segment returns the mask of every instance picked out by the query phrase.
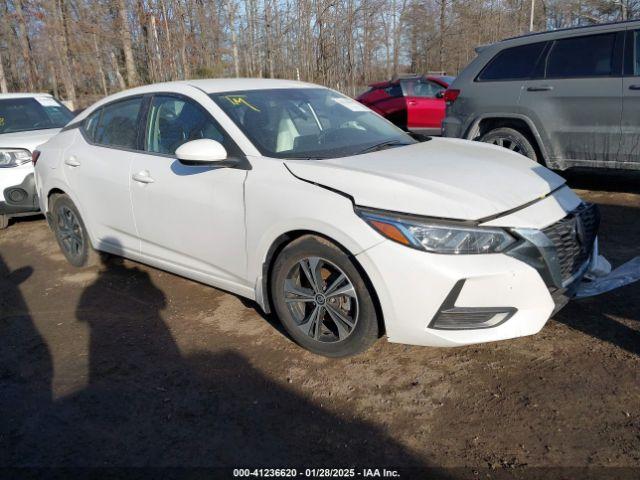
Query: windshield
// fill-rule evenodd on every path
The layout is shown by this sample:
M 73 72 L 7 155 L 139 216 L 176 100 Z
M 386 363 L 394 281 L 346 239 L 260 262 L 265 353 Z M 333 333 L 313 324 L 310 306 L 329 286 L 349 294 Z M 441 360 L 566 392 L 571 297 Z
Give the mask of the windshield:
M 325 88 L 294 88 L 228 92 L 211 95 L 212 99 L 221 107 L 254 144 L 263 155 L 278 158 L 332 158 L 357 154 L 374 149 L 416 143 L 409 135 L 356 101 Z
M 74 116 L 68 109 L 51 97 L 47 96 L 35 97 L 4 99 L 0 99 L 0 134 L 36 130 L 56 128 L 63 128 Z

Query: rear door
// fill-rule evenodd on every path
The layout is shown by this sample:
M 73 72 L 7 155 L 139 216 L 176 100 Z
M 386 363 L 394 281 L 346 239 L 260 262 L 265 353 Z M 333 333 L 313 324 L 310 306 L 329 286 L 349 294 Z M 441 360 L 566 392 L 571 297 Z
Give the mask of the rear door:
M 565 165 L 575 164 L 596 166 L 607 164 L 615 159 L 621 143 L 622 87 L 621 71 L 624 36 L 623 32 L 610 31 L 602 33 L 570 37 L 552 41 L 542 62 L 540 79 L 525 81 L 519 104 L 534 121 L 539 132 L 544 140 L 549 160 L 570 160 Z
M 627 32 L 625 44 L 625 59 L 623 85 L 622 91 L 623 99 L 622 132 L 622 145 L 620 149 L 620 154 L 617 161 L 625 165 L 615 165 L 620 167 L 627 166 L 634 168 L 640 168 L 640 30 L 635 29 Z
M 132 162 L 139 147 L 139 128 L 142 111 L 142 95 L 117 101 L 101 108 L 86 119 L 72 146 L 65 151 L 63 165 L 65 176 L 75 196 L 87 227 L 98 243 L 97 247 L 123 254 L 139 254 L 139 241 L 133 215 L 129 187 L 130 171 Z
M 425 79 L 401 80 L 407 106 L 407 130 L 430 135 L 440 134 L 442 121 L 445 115 L 445 103 L 443 97 L 445 87 L 435 82 Z

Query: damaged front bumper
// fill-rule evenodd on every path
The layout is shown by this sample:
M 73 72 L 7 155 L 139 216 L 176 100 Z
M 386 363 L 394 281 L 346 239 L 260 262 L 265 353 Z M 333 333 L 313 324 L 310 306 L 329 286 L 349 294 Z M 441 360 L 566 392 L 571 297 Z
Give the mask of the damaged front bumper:
M 603 256 L 599 256 L 585 277 L 580 283 L 572 296 L 577 299 L 590 297 L 602 294 L 630 284 L 640 280 L 640 256 L 635 258 L 612 270 L 608 261 Z

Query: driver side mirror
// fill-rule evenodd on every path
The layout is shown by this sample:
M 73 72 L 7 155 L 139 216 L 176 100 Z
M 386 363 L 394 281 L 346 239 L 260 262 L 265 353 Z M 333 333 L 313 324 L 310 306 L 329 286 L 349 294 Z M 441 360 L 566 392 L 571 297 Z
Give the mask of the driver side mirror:
M 436 93 L 435 97 L 439 99 L 443 99 L 444 97 L 444 91 L 442 90 Z
M 187 142 L 182 145 L 176 150 L 175 155 L 179 161 L 187 165 L 210 165 L 229 166 L 227 161 L 228 157 L 227 152 L 223 145 L 215 140 L 207 139 L 200 139 Z

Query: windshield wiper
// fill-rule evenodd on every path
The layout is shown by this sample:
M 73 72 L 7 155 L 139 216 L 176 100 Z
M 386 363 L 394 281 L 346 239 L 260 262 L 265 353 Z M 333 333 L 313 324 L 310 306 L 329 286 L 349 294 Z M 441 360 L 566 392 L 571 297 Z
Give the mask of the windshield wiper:
M 357 154 L 362 154 L 382 150 L 388 148 L 399 146 L 403 146 L 410 145 L 409 143 L 402 142 L 398 140 L 394 140 L 390 141 L 387 141 L 376 144 L 356 153 Z

